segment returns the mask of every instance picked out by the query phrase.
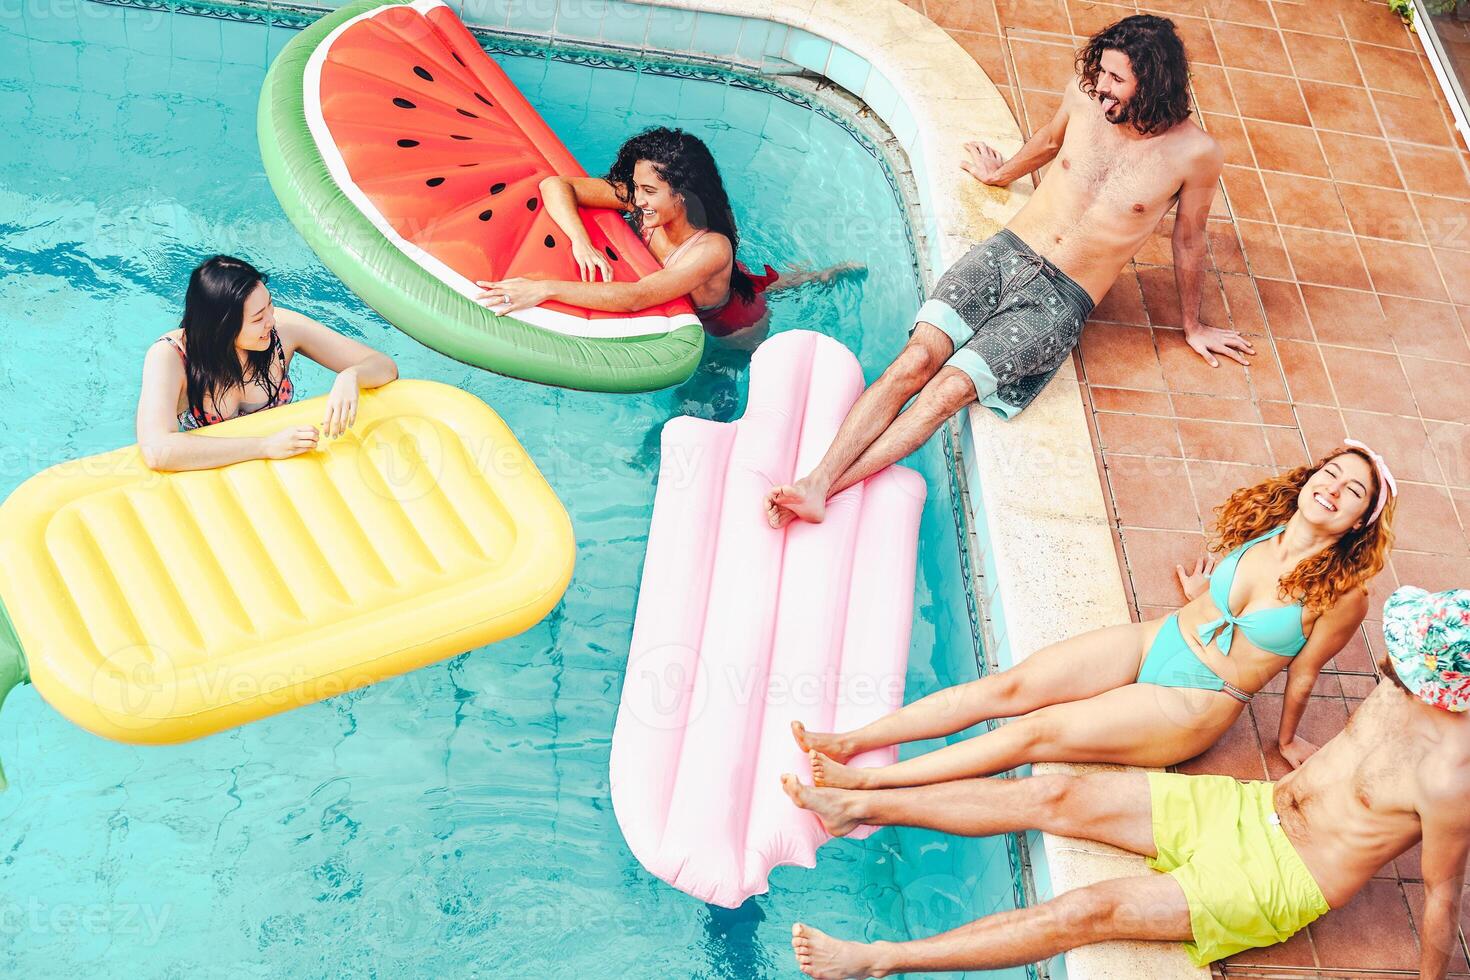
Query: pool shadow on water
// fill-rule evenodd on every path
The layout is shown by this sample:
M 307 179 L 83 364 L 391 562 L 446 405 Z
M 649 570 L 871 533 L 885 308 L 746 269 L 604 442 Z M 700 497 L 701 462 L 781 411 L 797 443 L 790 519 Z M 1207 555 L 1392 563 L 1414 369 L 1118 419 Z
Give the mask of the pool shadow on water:
M 768 976 L 776 964 L 755 933 L 767 917 L 758 900 L 748 898 L 739 908 L 729 909 L 711 904 L 706 905 L 708 916 L 702 941 L 708 953 L 708 961 L 718 976 L 733 978 L 750 978 Z
M 661 435 L 664 424 L 670 419 L 685 415 L 720 422 L 730 422 L 739 417 L 744 404 L 743 383 L 747 380 L 752 351 L 732 348 L 711 340 L 707 343 L 701 363 L 689 380 L 675 389 L 671 413 L 668 418 L 660 420 L 650 427 L 633 460 L 634 466 L 644 473 L 656 472 L 661 454 Z

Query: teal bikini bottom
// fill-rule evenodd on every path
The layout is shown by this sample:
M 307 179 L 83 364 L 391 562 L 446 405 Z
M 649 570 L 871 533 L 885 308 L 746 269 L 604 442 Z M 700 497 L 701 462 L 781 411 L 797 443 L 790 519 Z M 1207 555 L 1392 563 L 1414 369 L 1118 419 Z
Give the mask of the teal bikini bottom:
M 1243 703 L 1249 703 L 1253 697 L 1226 682 L 1201 660 L 1185 640 L 1179 626 L 1179 620 L 1177 612 L 1165 620 L 1143 662 L 1136 682 L 1168 687 L 1196 689 L 1211 691 L 1223 691 Z

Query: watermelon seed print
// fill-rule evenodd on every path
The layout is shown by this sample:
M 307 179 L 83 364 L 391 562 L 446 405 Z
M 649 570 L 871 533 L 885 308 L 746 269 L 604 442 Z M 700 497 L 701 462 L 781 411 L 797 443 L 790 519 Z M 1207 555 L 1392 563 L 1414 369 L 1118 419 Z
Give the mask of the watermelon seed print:
M 442 0 L 348 0 L 346 5 L 296 36 L 272 67 L 260 104 L 261 150 L 272 185 L 292 217 L 345 210 L 382 248 L 358 250 L 308 224 L 317 253 L 344 282 L 407 334 L 464 362 L 532 381 L 608 391 L 646 391 L 682 382 L 699 362 L 704 333 L 686 299 L 639 311 L 603 312 L 551 300 L 500 318 L 476 301 L 475 283 L 525 275 L 571 279 L 579 273 L 569 240 L 559 232 L 540 199 L 539 184 L 549 175 L 582 176 L 582 168 Z M 659 266 L 616 210 L 581 209 L 591 243 L 610 263 L 616 281 L 633 283 Z M 474 180 L 449 178 L 465 168 L 478 168 Z M 412 111 L 411 115 L 383 117 L 385 107 Z

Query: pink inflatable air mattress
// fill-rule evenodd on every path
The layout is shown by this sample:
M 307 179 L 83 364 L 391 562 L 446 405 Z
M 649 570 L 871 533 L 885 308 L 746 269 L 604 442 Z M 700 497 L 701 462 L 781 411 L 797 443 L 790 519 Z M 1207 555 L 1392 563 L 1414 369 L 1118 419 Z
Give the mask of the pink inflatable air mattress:
M 698 899 L 731 908 L 768 889 L 769 872 L 779 864 L 814 865 L 816 849 L 828 839 L 816 817 L 792 805 L 778 782 L 783 771 L 809 778 L 810 768 L 788 728 L 794 719 L 817 731 L 850 729 L 892 711 L 902 703 L 912 621 L 918 528 L 926 487 L 918 473 L 896 465 L 831 499 L 823 524 L 794 523 L 780 532 L 767 526 L 762 500 L 769 488 L 810 470 L 818 462 L 864 384 L 856 358 L 839 342 L 812 332 L 794 330 L 765 342 L 752 357 L 749 403 L 743 418 L 728 424 L 678 416 L 663 427 L 660 473 L 628 664 L 611 748 L 610 779 L 613 808 L 630 849 L 653 874 Z M 858 766 L 893 762 L 890 749 L 857 757 Z

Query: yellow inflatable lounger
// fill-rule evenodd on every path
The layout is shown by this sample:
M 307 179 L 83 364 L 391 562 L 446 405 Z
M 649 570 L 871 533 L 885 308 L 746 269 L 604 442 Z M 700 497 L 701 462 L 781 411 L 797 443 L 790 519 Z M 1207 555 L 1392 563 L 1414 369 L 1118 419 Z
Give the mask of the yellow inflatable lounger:
M 307 454 L 286 460 L 255 460 L 213 470 L 161 474 L 146 467 L 136 446 L 58 465 L 27 480 L 0 507 L 0 699 L 27 677 L 51 706 L 90 732 L 130 743 L 168 743 L 193 739 L 369 684 L 525 631 L 551 612 L 570 582 L 575 541 L 567 512 L 503 421 L 478 398 L 450 386 L 424 381 L 399 381 L 363 394 L 353 430 Z M 212 426 L 202 437 L 253 436 L 320 422 L 324 399 L 316 398 Z

